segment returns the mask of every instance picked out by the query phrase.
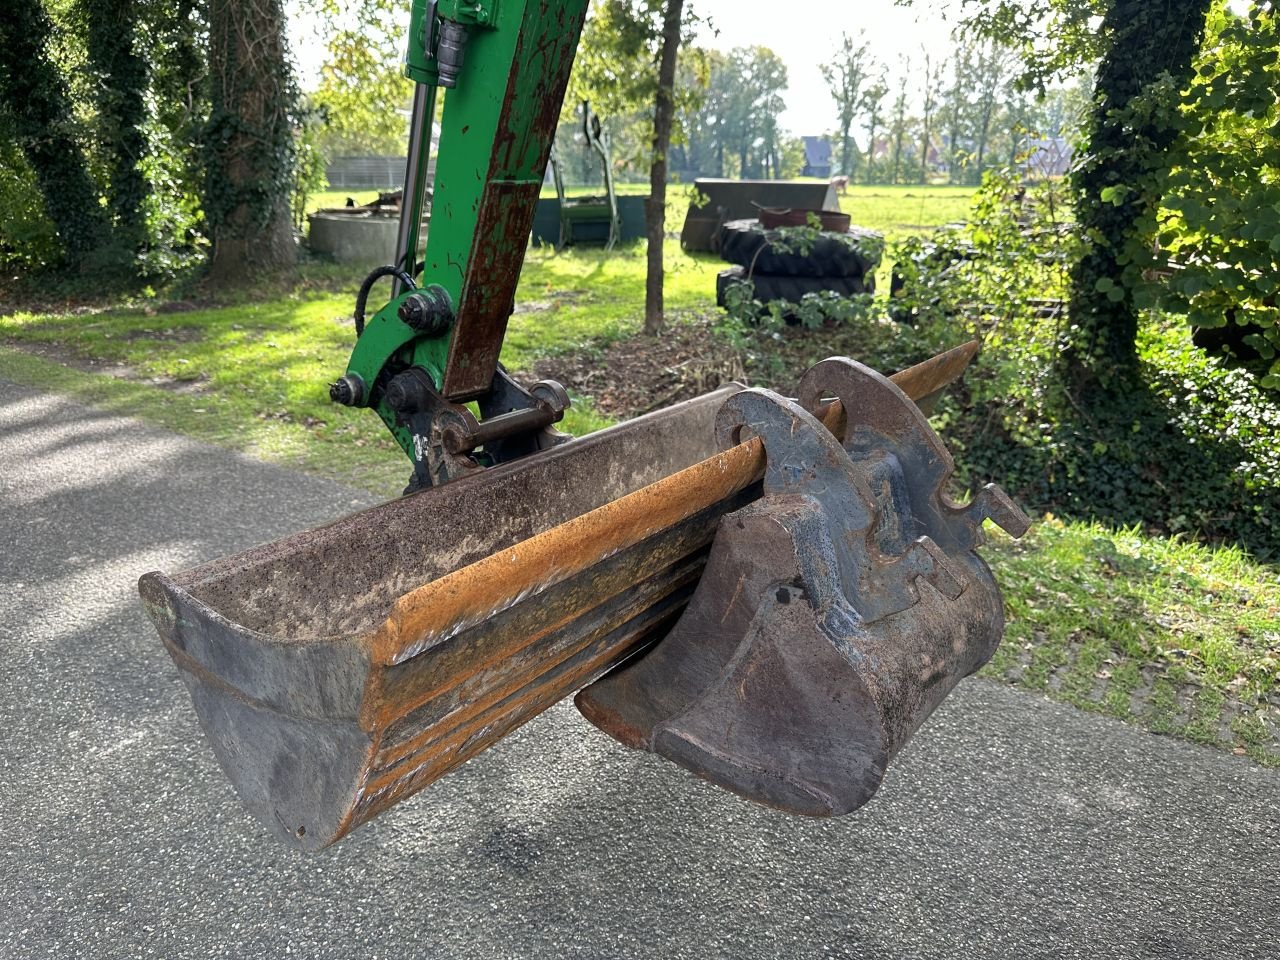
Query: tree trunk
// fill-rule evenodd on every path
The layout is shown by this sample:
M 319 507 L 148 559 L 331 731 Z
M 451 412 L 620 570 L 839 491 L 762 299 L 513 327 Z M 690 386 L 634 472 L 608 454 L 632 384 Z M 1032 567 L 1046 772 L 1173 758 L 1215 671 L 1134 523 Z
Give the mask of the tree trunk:
M 856 171 L 857 158 L 856 151 L 850 129 L 852 122 L 851 117 L 848 122 L 843 124 L 841 134 L 842 145 L 841 154 L 841 173 L 852 178 Z
M 948 140 L 947 161 L 948 183 L 952 184 L 959 183 L 959 148 L 961 121 L 959 81 L 959 76 L 951 94 L 953 101 L 950 106 L 948 117 Z M 957 66 L 960 60 L 957 56 Z
M 644 333 L 655 336 L 661 332 L 664 320 L 663 286 L 664 282 L 664 245 L 667 174 L 667 153 L 669 148 L 675 110 L 674 87 L 683 16 L 684 0 L 668 0 L 664 17 L 654 118 L 653 153 L 650 174 L 650 196 L 646 205 L 647 263 Z
M 987 144 L 990 136 L 990 127 L 992 112 L 994 108 L 993 101 L 988 101 L 985 107 L 980 124 L 976 154 L 976 180 L 980 184 L 985 173 Z
M 895 132 L 894 144 L 892 154 L 892 168 L 891 183 L 896 184 L 900 183 L 901 171 L 901 162 L 905 135 L 905 131 L 902 126 L 898 126 Z
M 868 145 L 864 179 L 865 184 L 871 184 L 873 177 L 875 164 L 876 146 L 876 136 L 880 118 L 877 105 L 873 104 L 870 109 L 867 131 L 868 135 Z
M 155 119 L 167 132 L 171 145 L 167 157 L 157 157 L 157 167 L 174 181 L 166 190 L 173 196 L 200 196 L 204 179 L 203 134 L 207 109 L 206 0 L 176 0 L 160 9 L 154 9 L 148 19 L 148 29 L 154 33 L 149 42 L 158 40 L 164 53 L 162 62 L 151 62 L 151 84 Z M 194 223 L 188 228 L 193 233 L 173 239 L 184 247 L 194 240 Z
M 935 74 L 931 71 L 931 59 L 926 55 L 925 60 L 925 82 L 924 101 L 922 113 L 922 126 L 920 160 L 920 183 L 928 185 L 929 150 L 931 141 L 931 129 L 930 124 L 933 108 L 932 93 Z
M 920 172 L 920 183 L 928 185 L 929 150 L 930 144 L 930 137 L 929 118 L 927 112 L 923 119 L 921 147 Z
M 1145 0 L 1114 0 L 1101 26 L 1110 42 L 1098 69 L 1092 112 L 1088 122 L 1086 151 L 1070 177 L 1076 196 L 1077 220 L 1090 245 L 1073 270 L 1071 303 L 1072 336 L 1063 356 L 1063 374 L 1080 400 L 1091 403 L 1094 385 L 1104 388 L 1098 395 L 1104 397 L 1110 387 L 1129 383 L 1136 373 L 1138 315 L 1134 294 L 1141 280 L 1143 248 L 1149 249 L 1155 214 L 1161 200 L 1160 182 L 1168 164 L 1167 153 L 1177 134 L 1175 109 L 1144 111 L 1137 127 L 1125 110 L 1167 72 L 1175 92 L 1186 87 L 1212 0 L 1174 0 L 1154 6 Z M 1106 188 L 1119 188 L 1121 194 L 1102 198 Z
M 98 136 L 105 149 L 109 172 L 108 200 L 118 244 L 131 254 L 137 252 L 146 242 L 144 203 L 151 190 L 139 166 L 147 146 L 143 125 L 146 119 L 147 65 L 136 49 L 134 41 L 139 12 L 137 0 L 82 0 L 81 5 L 86 15 L 86 41 L 89 63 L 97 77 L 95 88 L 98 111 Z
M 216 281 L 237 282 L 256 272 L 287 269 L 297 260 L 289 203 L 293 180 L 293 116 L 296 98 L 284 38 L 284 16 L 280 0 L 209 0 L 209 37 L 211 104 L 204 136 L 206 163 L 205 207 L 213 243 L 208 275 Z
M 108 240 L 108 227 L 100 205 L 98 190 L 88 172 L 84 155 L 72 134 L 73 124 L 72 110 L 63 81 L 46 54 L 52 26 L 39 0 L 6 0 L 0 19 L 0 105 L 8 116 L 16 141 L 35 174 L 47 215 L 54 222 L 65 258 L 71 267 L 83 268 L 89 256 L 100 249 Z

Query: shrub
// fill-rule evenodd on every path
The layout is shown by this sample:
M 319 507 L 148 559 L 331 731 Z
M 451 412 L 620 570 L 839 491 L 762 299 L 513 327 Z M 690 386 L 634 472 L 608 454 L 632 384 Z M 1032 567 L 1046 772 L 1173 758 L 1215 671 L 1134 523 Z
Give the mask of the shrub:
M 935 249 L 961 243 L 969 253 L 964 259 L 930 257 L 927 242 L 915 241 L 896 251 L 904 286 L 895 302 L 898 315 L 909 317 L 923 337 L 941 347 L 955 344 L 960 329 L 981 337 L 985 348 L 962 386 L 940 407 L 940 424 L 966 476 L 997 478 L 1030 507 L 1119 524 L 1140 523 L 1159 532 L 1193 534 L 1213 541 L 1237 541 L 1265 558 L 1280 557 L 1280 532 L 1273 519 L 1280 504 L 1280 404 L 1245 373 L 1232 370 L 1194 349 L 1184 317 L 1148 311 L 1140 342 L 1143 385 L 1115 409 L 1092 415 L 1074 406 L 1055 374 L 1069 321 L 1063 308 L 1070 266 L 1080 247 L 1070 223 L 1054 216 L 1064 208 L 1054 183 L 1022 189 L 1005 176 L 992 176 L 984 186 L 970 223 L 931 240 Z
M 28 271 L 42 269 L 56 264 L 62 256 L 55 227 L 45 214 L 43 202 L 34 175 L 17 145 L 0 136 L 0 209 L 5 213 L 0 219 L 0 264 Z

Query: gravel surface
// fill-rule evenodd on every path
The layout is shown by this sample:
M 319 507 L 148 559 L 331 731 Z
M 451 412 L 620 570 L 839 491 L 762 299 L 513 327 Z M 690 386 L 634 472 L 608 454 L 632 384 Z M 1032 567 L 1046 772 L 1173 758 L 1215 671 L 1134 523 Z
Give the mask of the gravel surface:
M 306 856 L 275 846 L 242 811 L 203 741 L 185 691 L 136 599 L 135 578 L 151 568 L 173 570 L 338 516 L 366 502 L 365 495 L 0 381 L 0 626 L 5 672 L 0 697 L 0 957 L 327 958 L 682 957 L 1160 957 L 1280 957 L 1280 773 L 984 682 L 964 683 L 894 766 L 877 801 L 839 822 L 791 819 L 728 796 L 651 756 L 625 751 L 561 704 L 449 777 L 322 854 Z

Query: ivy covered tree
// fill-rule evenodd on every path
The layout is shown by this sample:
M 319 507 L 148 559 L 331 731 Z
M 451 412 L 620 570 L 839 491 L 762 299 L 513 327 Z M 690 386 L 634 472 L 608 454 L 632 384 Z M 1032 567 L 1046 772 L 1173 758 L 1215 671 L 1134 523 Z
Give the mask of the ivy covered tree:
M 150 115 L 145 126 L 149 150 L 141 165 L 150 189 L 146 204 L 147 245 L 141 266 L 146 275 L 165 276 L 203 261 L 207 253 L 202 197 L 204 180 L 202 138 L 209 110 L 206 47 L 208 33 L 205 0 L 145 0 L 144 18 L 150 73 Z
M 1070 312 L 1072 323 L 1063 373 L 1084 398 L 1100 386 L 1104 393 L 1133 379 L 1137 368 L 1138 294 L 1157 228 L 1157 217 L 1167 184 L 1172 148 L 1179 134 L 1178 92 L 1190 82 L 1211 0 L 1171 0 L 1157 5 L 1139 0 L 1113 0 L 1100 26 L 1105 50 L 1097 71 L 1093 104 L 1087 124 L 1082 153 L 1070 176 L 1076 196 L 1077 219 L 1086 240 L 1086 250 L 1074 268 Z
M 1195 77 L 1182 96 L 1169 176 L 1165 186 L 1165 217 L 1159 237 L 1161 246 L 1178 266 L 1157 290 L 1167 308 L 1184 314 L 1198 328 L 1224 328 L 1221 339 L 1237 343 L 1236 351 L 1257 356 L 1262 385 L 1280 389 L 1280 139 L 1280 103 L 1275 96 L 1280 83 L 1280 28 L 1273 3 L 1255 3 L 1246 17 L 1236 16 L 1221 2 L 1212 10 L 1205 47 L 1195 63 Z
M 145 204 L 150 191 L 141 165 L 148 148 L 146 133 L 148 77 L 147 64 L 137 46 L 136 35 L 140 28 L 141 3 L 137 0 L 80 0 L 85 22 L 88 64 L 94 78 L 96 116 L 94 128 L 108 170 L 106 194 L 114 233 L 113 241 L 122 255 L 131 259 L 146 243 Z
M 292 267 L 296 259 L 290 205 L 294 176 L 294 125 L 297 101 L 284 35 L 284 14 L 280 0 L 209 0 L 209 61 L 210 111 L 203 135 L 205 171 L 204 207 L 213 246 L 208 271 L 213 280 L 237 282 L 254 272 Z
M 93 258 L 109 237 L 108 225 L 100 204 L 98 188 L 90 174 L 80 142 L 66 85 L 48 53 L 52 26 L 40 0 L 7 0 L 0 12 L 0 101 L 0 124 L 7 128 L 34 175 L 48 216 L 56 228 L 59 246 L 67 265 L 77 269 L 93 266 Z
M 1139 303 L 1173 159 L 1171 151 L 1180 133 L 1179 93 L 1190 84 L 1212 0 L 1030 0 L 961 0 L 963 32 L 1019 49 L 1023 55 L 1019 86 L 1044 93 L 1049 83 L 1097 61 L 1094 92 L 1077 161 L 1071 175 L 1078 223 L 1086 240 L 1086 250 L 1075 265 L 1070 302 L 1071 322 L 1059 372 L 1081 401 L 1095 400 L 1098 411 L 1115 410 L 1110 393 L 1136 379 Z

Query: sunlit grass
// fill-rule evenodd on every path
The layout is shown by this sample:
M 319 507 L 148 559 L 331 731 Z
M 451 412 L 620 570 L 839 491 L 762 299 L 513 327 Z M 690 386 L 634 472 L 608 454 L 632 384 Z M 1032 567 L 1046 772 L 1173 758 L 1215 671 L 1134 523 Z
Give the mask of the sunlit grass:
M 986 672 L 999 677 L 1016 674 L 1020 683 L 1082 706 L 1207 742 L 1218 742 L 1221 713 L 1228 697 L 1246 707 L 1237 722 L 1237 743 L 1259 759 L 1280 763 L 1280 757 L 1263 753 L 1247 732 L 1280 690 L 1280 571 L 1233 546 L 1212 547 L 1180 539 L 1148 536 L 1135 528 L 1113 530 L 1095 523 L 1062 521 L 1048 516 L 1022 542 L 996 536 L 986 552 L 1004 592 L 1007 614 L 1006 640 Z M 1179 720 L 1172 698 L 1175 689 L 1198 689 L 1190 716 Z M 1130 696 L 1140 684 L 1140 667 L 1153 675 L 1153 688 L 1145 704 L 1133 705 Z

